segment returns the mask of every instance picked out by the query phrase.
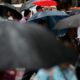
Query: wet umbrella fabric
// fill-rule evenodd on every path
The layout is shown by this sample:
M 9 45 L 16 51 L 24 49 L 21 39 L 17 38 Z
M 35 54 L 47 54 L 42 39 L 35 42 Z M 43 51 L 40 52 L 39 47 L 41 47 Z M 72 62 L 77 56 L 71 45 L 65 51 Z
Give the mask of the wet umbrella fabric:
M 12 14 L 13 12 L 16 17 L 21 19 L 22 17 L 21 13 L 13 6 L 10 4 L 6 3 L 2 3 L 1 5 L 0 3 L 0 11 L 8 10 L 12 12 Z M 4 16 L 4 15 L 3 14 L 3 16 Z
M 65 12 L 67 13 L 71 16 L 78 14 L 80 14 L 80 10 L 70 10 Z
M 56 24 L 55 29 L 60 29 L 71 28 L 75 28 L 80 26 L 80 14 L 78 14 L 67 18 L 60 21 Z
M 50 30 L 54 28 L 54 26 L 56 23 L 58 21 L 68 16 L 67 14 L 61 11 L 55 10 L 56 11 L 52 11 L 46 10 L 47 11 L 40 12 L 35 14 L 27 21 L 32 22 L 38 23 L 40 20 L 44 20 L 46 23 L 47 21 L 48 27 Z
M 44 68 L 48 68 L 54 65 L 60 64 L 63 63 L 75 63 L 75 62 L 77 58 L 77 53 L 75 51 L 65 47 L 63 44 L 63 43 L 58 42 L 52 34 L 48 30 L 44 29 L 38 25 L 30 24 L 19 24 L 15 22 L 4 21 L 0 21 L 0 69 L 10 68 L 14 68 L 18 67 L 22 68 L 25 67 L 27 69 L 33 70 L 38 69 L 44 67 Z
M 32 16 L 29 20 L 30 21 L 42 18 L 49 16 L 67 16 L 69 15 L 64 12 L 56 10 L 54 11 L 45 10 L 47 11 L 39 12 L 38 12 Z
M 80 14 L 80 10 L 72 10 L 71 14 Z
M 56 10 L 55 11 L 51 11 L 47 10 L 47 11 L 37 13 L 32 16 L 28 21 L 30 22 L 41 23 L 39 22 L 44 21 L 45 22 L 49 25 L 47 26 L 50 31 L 54 32 L 54 33 L 56 36 L 61 35 L 65 33 L 66 33 L 67 30 L 59 30 L 61 31 L 54 30 L 54 27 L 56 23 L 60 20 L 65 18 L 68 17 L 68 16 L 69 15 L 64 12 Z
M 32 6 L 32 1 L 33 1 L 35 0 L 30 0 L 26 2 L 25 2 L 20 9 L 20 11 L 23 11 L 28 9 L 34 6 L 33 4 Z

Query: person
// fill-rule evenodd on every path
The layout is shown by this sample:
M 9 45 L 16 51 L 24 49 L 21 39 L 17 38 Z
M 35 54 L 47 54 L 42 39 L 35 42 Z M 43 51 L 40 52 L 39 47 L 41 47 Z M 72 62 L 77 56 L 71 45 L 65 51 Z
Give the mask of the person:
M 32 76 L 37 73 L 37 70 L 25 70 L 24 74 L 22 78 L 22 80 L 29 80 L 34 77 Z
M 77 30 L 77 38 L 79 41 L 80 43 L 80 27 L 78 27 Z
M 16 70 L 14 69 L 10 69 L 8 70 L 0 70 L 0 80 L 15 80 L 16 74 Z
M 55 66 L 52 68 L 48 70 L 42 69 L 40 69 L 34 79 L 35 80 L 77 80 L 76 74 L 75 73 L 75 69 L 73 68 L 74 67 L 69 64 L 61 64 L 56 66 Z
M 36 9 L 37 12 L 43 12 L 43 10 L 41 6 L 37 6 Z
M 3 13 L 2 17 L 5 19 L 10 20 L 19 21 L 22 17 L 22 16 L 19 11 L 11 9 L 5 8 L 6 9 L 2 9 L 2 15 Z
M 33 80 L 49 80 L 49 70 L 47 69 L 42 69 L 38 70 L 38 72 L 34 78 Z
M 18 14 L 14 11 L 7 11 L 8 16 L 8 20 L 20 21 L 22 17 L 22 15 L 20 14 L 16 15 Z
M 61 65 L 53 67 L 53 73 L 52 80 L 59 80 L 57 79 L 62 80 L 77 80 L 76 73 L 75 75 L 75 70 L 72 65 L 68 64 L 61 64 Z
M 28 9 L 24 11 L 24 15 L 22 19 L 21 18 L 20 23 L 26 23 L 29 18 L 30 18 L 31 13 L 32 12 Z
M 45 6 L 44 5 L 43 10 L 48 10 L 52 11 L 57 10 L 57 7 L 55 6 Z

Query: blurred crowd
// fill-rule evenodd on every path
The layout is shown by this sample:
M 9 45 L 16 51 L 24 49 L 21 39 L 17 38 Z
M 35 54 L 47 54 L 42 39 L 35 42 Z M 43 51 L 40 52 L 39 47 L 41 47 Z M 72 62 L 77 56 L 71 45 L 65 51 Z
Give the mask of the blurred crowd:
M 0 16 L 0 21 L 14 21 L 20 24 L 30 23 L 32 23 L 30 24 L 35 23 L 43 27 L 44 28 L 48 29 L 51 33 L 55 35 L 57 41 L 58 40 L 59 40 L 66 46 L 73 49 L 74 50 L 79 53 L 80 51 L 80 27 L 78 26 L 75 27 L 71 26 L 72 27 L 70 28 L 64 28 L 60 30 L 55 30 L 54 28 L 57 23 L 61 20 L 76 16 L 77 14 L 78 16 L 80 12 L 80 8 L 70 6 L 68 10 L 63 9 L 59 10 L 57 9 L 57 5 L 58 5 L 56 1 L 48 0 L 42 0 L 43 1 L 39 3 L 38 1 L 41 1 L 41 0 L 37 0 L 37 1 L 35 1 L 29 4 L 31 4 L 34 6 L 27 8 L 23 8 L 20 12 L 18 8 L 18 11 L 17 8 L 14 7 L 10 4 L 1 4 L 0 7 L 0 12 L 1 10 L 0 14 L 1 18 Z M 8 70 L 4 70 L 0 71 L 0 80 L 80 80 L 80 75 L 79 77 L 80 73 L 79 58 L 78 58 L 75 65 L 70 64 L 68 63 L 56 65 L 51 67 L 52 68 L 47 69 L 43 68 L 36 70 L 28 70 L 25 68 L 26 69 L 19 68 Z M 79 22 L 80 19 L 78 19 L 78 21 L 76 22 Z M 64 55 L 66 53 L 65 51 Z M 63 24 L 65 25 L 64 22 Z M 27 3 L 26 5 L 28 5 Z M 76 18 L 75 20 L 77 20 Z M 73 21 L 69 21 L 71 22 Z M 70 24 L 72 25 L 72 24 L 74 23 Z M 77 23 L 75 23 L 77 24 L 79 23 Z M 49 4 L 50 3 L 52 4 Z

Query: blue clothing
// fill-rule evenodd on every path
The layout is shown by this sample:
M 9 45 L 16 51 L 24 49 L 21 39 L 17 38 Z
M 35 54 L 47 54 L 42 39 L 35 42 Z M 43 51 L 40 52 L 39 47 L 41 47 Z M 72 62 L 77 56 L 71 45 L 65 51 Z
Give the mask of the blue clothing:
M 62 71 L 61 71 L 59 66 L 55 66 L 55 67 L 53 67 L 53 74 L 52 74 L 52 80 L 77 80 L 77 78 L 74 71 L 70 68 L 65 69 Z M 38 72 L 36 76 L 38 80 L 49 80 L 50 79 L 50 71 L 49 70 L 47 72 L 45 70 L 41 69 Z M 64 75 L 63 75 L 64 72 Z M 65 75 L 65 76 L 64 76 Z
M 53 72 L 54 70 L 53 74 L 54 72 L 53 76 L 53 80 L 73 80 L 77 80 L 77 78 L 73 70 L 69 68 L 65 69 L 62 71 L 60 70 L 59 66 L 56 66 L 52 69 L 54 69 Z M 64 74 L 64 75 L 63 76 L 63 74 Z M 66 78 L 67 79 L 65 79 L 65 78 Z
M 36 77 L 38 80 L 49 80 L 49 72 L 46 72 L 42 69 L 40 69 L 37 74 Z

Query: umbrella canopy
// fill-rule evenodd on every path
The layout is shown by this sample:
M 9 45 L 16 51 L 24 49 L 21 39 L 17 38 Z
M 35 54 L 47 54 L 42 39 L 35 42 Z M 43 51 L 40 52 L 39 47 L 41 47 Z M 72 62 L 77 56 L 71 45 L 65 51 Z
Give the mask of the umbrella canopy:
M 57 6 L 57 2 L 52 0 L 38 0 L 31 3 L 38 6 Z
M 55 10 L 56 11 L 52 11 L 46 10 L 47 11 L 39 12 L 38 12 L 31 17 L 28 21 L 30 21 L 42 18 L 50 16 L 69 16 L 67 14 L 61 11 Z
M 78 14 L 80 14 L 80 10 L 72 10 L 71 14 L 73 15 Z
M 44 67 L 44 68 L 48 68 L 54 65 L 65 63 L 75 63 L 77 58 L 77 53 L 73 50 L 72 50 L 69 48 L 64 46 L 63 43 L 58 42 L 55 37 L 55 36 L 51 35 L 53 34 L 51 33 L 47 30 L 43 28 L 38 25 L 32 24 L 20 24 L 19 22 L 19 24 L 15 22 L 4 21 L 0 21 L 0 69 L 10 68 L 14 68 L 18 67 L 23 68 L 25 67 L 27 69 L 34 69 L 32 70 L 38 69 Z
M 40 23 L 42 22 L 40 21 L 45 22 L 47 23 L 47 27 L 50 31 L 54 32 L 54 33 L 56 36 L 61 35 L 67 32 L 65 31 L 67 30 L 59 30 L 61 31 L 54 30 L 54 27 L 56 23 L 60 20 L 65 18 L 69 16 L 64 12 L 56 10 L 55 11 L 51 11 L 47 10 L 47 11 L 37 13 L 32 16 L 29 20 L 29 22 L 33 22 L 41 24 Z
M 72 28 L 79 27 L 80 25 L 80 14 L 78 14 L 67 18 L 60 21 L 56 24 L 55 29 L 59 29 Z
M 20 9 L 20 11 L 26 10 L 34 6 L 33 4 L 32 6 L 32 1 L 35 1 L 33 0 L 28 0 L 30 1 L 25 2 Z
M 80 9 L 71 9 L 73 10 L 66 11 L 69 15 L 73 15 L 80 14 Z
M 12 12 L 12 14 L 13 12 L 16 18 L 20 18 L 21 20 L 22 16 L 18 10 L 16 10 L 16 8 L 10 4 L 6 3 L 2 3 L 1 5 L 0 3 L 0 11 L 8 10 Z M 3 14 L 3 16 L 4 16 L 4 15 Z

